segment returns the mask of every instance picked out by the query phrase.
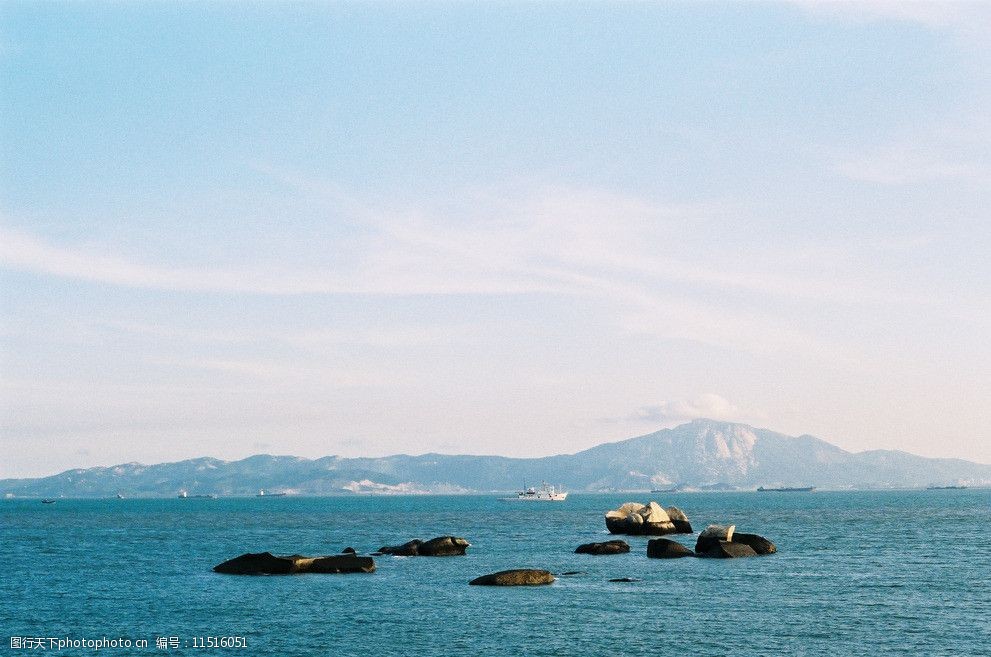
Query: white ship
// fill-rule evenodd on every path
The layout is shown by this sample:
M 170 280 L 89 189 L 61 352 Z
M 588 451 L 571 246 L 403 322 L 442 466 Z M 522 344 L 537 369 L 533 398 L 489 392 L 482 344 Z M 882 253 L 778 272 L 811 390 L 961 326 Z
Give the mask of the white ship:
M 553 486 L 543 482 L 539 489 L 532 487 L 527 487 L 517 493 L 516 497 L 502 498 L 506 500 L 531 501 L 563 501 L 567 498 L 568 492 L 559 491 Z

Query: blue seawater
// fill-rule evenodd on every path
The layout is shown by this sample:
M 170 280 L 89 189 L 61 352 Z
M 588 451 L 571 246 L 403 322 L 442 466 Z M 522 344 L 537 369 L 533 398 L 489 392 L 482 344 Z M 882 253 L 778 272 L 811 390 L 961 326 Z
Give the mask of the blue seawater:
M 496 496 L 71 500 L 45 506 L 36 500 L 0 501 L 0 642 L 9 654 L 361 656 L 436 655 L 589 656 L 646 655 L 991 655 L 991 490 L 954 491 L 572 495 L 563 503 L 502 502 Z M 652 499 L 684 508 L 697 530 L 709 523 L 731 523 L 774 540 L 780 551 L 774 556 L 735 560 L 650 560 L 645 555 L 646 538 L 628 537 L 632 552 L 614 556 L 575 555 L 579 543 L 607 539 L 602 513 L 624 501 Z M 463 536 L 473 543 L 466 557 L 434 558 L 378 557 L 374 574 L 243 577 L 214 574 L 211 566 L 247 551 L 332 555 L 349 545 L 366 554 L 384 545 L 448 534 Z M 516 566 L 582 572 L 541 588 L 472 587 L 466 582 L 479 575 Z M 10 649 L 10 637 L 124 638 L 149 640 L 148 649 Z M 248 648 L 186 648 L 199 637 L 245 637 Z M 180 648 L 155 648 L 155 637 L 178 637 Z M 631 583 L 608 582 L 621 576 L 640 579 Z M 673 537 L 693 547 L 694 536 Z

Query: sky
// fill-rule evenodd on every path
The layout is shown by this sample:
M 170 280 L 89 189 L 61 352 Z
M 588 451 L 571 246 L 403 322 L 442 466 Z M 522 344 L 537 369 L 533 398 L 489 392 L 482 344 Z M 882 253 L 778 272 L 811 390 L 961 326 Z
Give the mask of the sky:
M 568 453 L 705 417 L 823 438 L 848 450 L 891 449 L 991 463 L 991 205 L 991 3 L 849 3 L 77 3 L 0 2 L 0 477 L 44 475 L 75 467 L 213 456 L 232 460 L 260 452 L 315 457 L 437 452 L 531 456 Z

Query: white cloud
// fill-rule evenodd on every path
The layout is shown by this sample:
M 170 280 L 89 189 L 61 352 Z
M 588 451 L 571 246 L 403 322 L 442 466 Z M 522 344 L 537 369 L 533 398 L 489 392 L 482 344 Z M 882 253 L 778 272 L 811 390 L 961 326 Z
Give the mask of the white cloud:
M 958 182 L 986 184 L 991 180 L 991 173 L 977 161 L 958 154 L 953 155 L 941 152 L 948 149 L 937 147 L 925 148 L 918 145 L 892 145 L 852 157 L 840 158 L 833 166 L 833 170 L 843 176 L 853 180 L 886 185 L 902 185 L 935 182 Z
M 690 399 L 662 401 L 659 404 L 641 407 L 631 419 L 658 424 L 683 421 L 701 418 L 731 421 L 750 416 L 744 414 L 739 407 L 721 396 L 713 393 L 706 393 Z

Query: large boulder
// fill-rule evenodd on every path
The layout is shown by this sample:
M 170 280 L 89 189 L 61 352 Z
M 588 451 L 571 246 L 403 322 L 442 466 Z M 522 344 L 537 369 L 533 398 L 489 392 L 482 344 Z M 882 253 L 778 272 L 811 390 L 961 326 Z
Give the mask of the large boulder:
M 695 551 L 700 554 L 706 552 L 721 541 L 732 541 L 735 525 L 723 526 L 725 525 L 708 525 L 700 534 L 696 543 Z
M 686 531 L 690 533 L 691 529 L 683 512 L 672 507 L 679 515 L 679 521 L 676 525 L 666 509 L 654 502 L 643 505 L 633 502 L 625 503 L 615 510 L 608 511 L 605 515 L 606 526 L 610 533 L 633 535 L 663 535 Z
M 708 558 L 734 558 L 758 556 L 758 554 L 753 548 L 746 544 L 727 541 L 719 541 L 711 545 L 703 552 L 698 552 L 696 556 Z
M 676 532 L 674 533 L 693 533 L 693 530 L 687 516 L 682 510 L 674 506 L 672 506 L 665 509 L 671 521 L 674 525 Z
M 629 544 L 621 540 L 611 540 L 606 542 L 598 542 L 583 544 L 576 548 L 575 553 L 581 554 L 600 555 L 606 555 L 626 553 L 630 552 L 630 548 Z
M 370 557 L 363 557 L 352 555 L 344 555 L 317 557 L 307 557 L 299 555 L 277 556 L 269 552 L 246 553 L 217 565 L 212 569 L 216 572 L 226 574 L 250 575 L 273 574 L 325 573 L 370 573 L 375 571 L 374 560 Z
M 460 556 L 465 555 L 466 549 L 471 545 L 466 539 L 453 536 L 443 536 L 431 539 L 420 544 L 418 548 L 418 552 L 420 556 Z
M 664 508 L 655 502 L 650 501 L 639 514 L 643 517 L 643 526 L 642 530 L 644 534 L 653 535 L 663 535 L 673 533 L 676 531 L 674 524 Z
M 675 541 L 663 538 L 657 538 L 649 541 L 647 545 L 647 554 L 648 558 L 678 558 L 695 556 L 694 552 L 680 543 Z
M 759 555 L 767 555 L 776 553 L 776 547 L 774 543 L 760 535 L 735 532 L 732 537 L 732 542 L 746 545 L 750 547 Z
M 463 538 L 452 536 L 442 536 L 425 541 L 415 539 L 401 545 L 393 546 L 385 546 L 379 549 L 378 553 L 398 556 L 460 556 L 465 554 L 466 550 L 471 544 Z
M 528 569 L 512 569 L 481 576 L 469 582 L 470 585 L 507 586 L 526 586 L 545 585 L 553 583 L 554 577 L 548 570 Z

